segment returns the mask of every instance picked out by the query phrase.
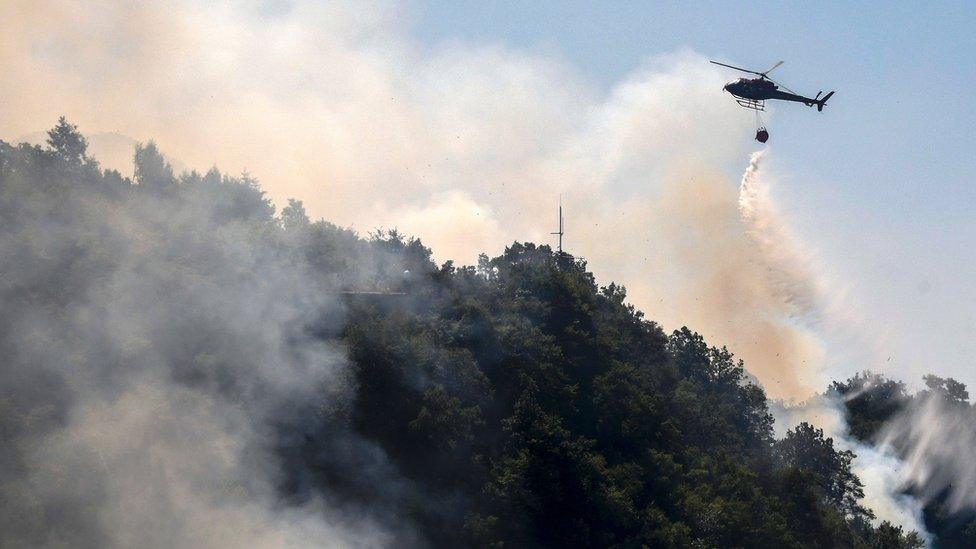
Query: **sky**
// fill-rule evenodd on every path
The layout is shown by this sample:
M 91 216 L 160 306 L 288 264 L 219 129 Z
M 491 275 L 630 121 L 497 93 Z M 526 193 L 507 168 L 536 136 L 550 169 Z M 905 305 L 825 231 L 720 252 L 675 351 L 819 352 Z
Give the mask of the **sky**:
M 451 40 L 498 41 L 564 58 L 598 86 L 609 88 L 651 54 L 688 48 L 725 63 L 762 70 L 783 59 L 786 63 L 770 75 L 801 93 L 838 90 L 825 112 L 819 115 L 797 105 L 776 106 L 767 121 L 772 137 L 768 147 L 784 177 L 777 198 L 801 236 L 852 288 L 890 347 L 891 362 L 883 366 L 899 376 L 926 369 L 976 382 L 973 359 L 976 330 L 976 267 L 971 258 L 976 238 L 976 137 L 975 128 L 976 52 L 976 12 L 968 2 L 933 2 L 921 9 L 913 2 L 870 3 L 823 2 L 812 5 L 794 2 L 752 2 L 733 7 L 719 2 L 491 2 L 461 1 L 421 3 L 414 32 L 428 45 Z M 729 102 L 728 116 L 746 118 L 751 115 Z M 739 76 L 733 71 L 726 72 L 729 81 Z
M 105 164 L 131 174 L 131 167 L 106 161 L 121 146 L 154 138 L 179 167 L 252 172 L 279 208 L 289 196 L 303 200 L 310 214 L 362 231 L 392 225 L 422 237 L 439 259 L 471 263 L 478 252 L 497 254 L 512 240 L 551 240 L 559 194 L 567 207 L 567 250 L 587 259 L 601 283 L 625 283 L 635 304 L 670 330 L 685 323 L 742 356 L 774 397 L 799 397 L 835 378 L 869 367 L 911 382 L 930 371 L 976 384 L 970 357 L 976 321 L 975 274 L 967 253 L 976 236 L 972 105 L 976 75 L 973 10 L 964 4 L 874 5 L 773 3 L 763 4 L 604 2 L 344 2 L 290 1 L 98 3 L 11 1 L 0 6 L 0 62 L 7 75 L 0 84 L 0 139 L 36 135 L 63 114 L 95 138 Z M 838 90 L 823 113 L 796 104 L 776 105 L 765 118 L 772 138 L 764 148 L 753 141 L 754 115 L 736 106 L 720 86 L 739 75 L 707 63 L 709 58 L 762 70 L 783 59 L 773 77 L 801 93 Z M 752 178 L 747 196 L 739 191 L 748 166 Z

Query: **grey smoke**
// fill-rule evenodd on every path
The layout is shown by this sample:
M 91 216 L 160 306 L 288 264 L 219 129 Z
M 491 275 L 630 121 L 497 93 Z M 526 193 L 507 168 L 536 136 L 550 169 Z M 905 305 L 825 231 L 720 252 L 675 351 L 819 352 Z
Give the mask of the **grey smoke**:
M 945 503 L 951 512 L 976 509 L 976 462 L 973 458 L 976 447 L 976 432 L 972 407 L 964 404 L 949 402 L 936 392 L 926 392 L 905 410 L 886 424 L 879 435 L 880 446 L 897 449 L 903 458 L 902 488 L 908 488 L 921 501 L 926 504 L 938 497 L 946 496 Z
M 0 421 L 0 547 L 221 547 L 384 546 L 410 532 L 362 510 L 345 509 L 327 496 L 305 498 L 299 506 L 282 500 L 276 487 L 281 475 L 270 418 L 314 401 L 318 407 L 340 407 L 349 389 L 343 352 L 328 337 L 340 328 L 344 310 L 300 258 L 279 258 L 270 232 L 257 223 L 227 222 L 227 207 L 239 208 L 232 219 L 270 206 L 226 197 L 239 182 L 213 192 L 202 185 L 198 195 L 140 192 L 137 199 L 108 200 L 103 193 L 88 192 L 83 181 L 55 197 L 52 190 L 11 177 L 0 181 L 18 201 L 4 207 L 0 230 Z M 350 440 L 360 456 L 382 465 L 383 454 L 362 440 Z M 318 335 L 307 333 L 313 323 Z

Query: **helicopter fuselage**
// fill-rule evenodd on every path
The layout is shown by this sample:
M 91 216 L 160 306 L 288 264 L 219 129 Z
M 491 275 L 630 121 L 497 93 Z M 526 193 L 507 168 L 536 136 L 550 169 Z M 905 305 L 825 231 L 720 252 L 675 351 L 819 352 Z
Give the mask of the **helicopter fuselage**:
M 759 101 L 772 99 L 799 102 L 811 106 L 817 104 L 817 99 L 806 97 L 791 93 L 780 91 L 776 84 L 764 78 L 749 79 L 743 78 L 725 85 L 723 89 L 738 98 Z

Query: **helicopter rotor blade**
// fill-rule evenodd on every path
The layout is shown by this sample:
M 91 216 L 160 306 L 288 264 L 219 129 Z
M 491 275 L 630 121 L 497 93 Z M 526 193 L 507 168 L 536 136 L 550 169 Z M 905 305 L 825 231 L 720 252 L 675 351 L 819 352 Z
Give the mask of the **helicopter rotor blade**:
M 777 68 L 785 62 L 781 60 L 782 61 L 779 61 L 766 71 L 760 74 L 765 75 Z
M 767 74 L 784 63 L 782 60 L 773 65 L 771 68 L 764 72 L 754 71 L 738 67 L 715 61 L 709 60 L 710 63 L 730 68 L 744 72 L 757 75 L 775 84 L 780 88 L 788 92 L 797 95 L 801 95 L 796 92 L 774 80 L 768 78 Z
M 730 68 L 744 72 L 761 76 L 764 76 L 764 74 L 759 72 L 738 67 L 715 61 L 710 60 L 709 62 L 718 65 Z
M 795 95 L 801 95 L 796 92 L 774 80 L 770 79 L 767 76 L 767 80 L 768 80 L 784 90 Z

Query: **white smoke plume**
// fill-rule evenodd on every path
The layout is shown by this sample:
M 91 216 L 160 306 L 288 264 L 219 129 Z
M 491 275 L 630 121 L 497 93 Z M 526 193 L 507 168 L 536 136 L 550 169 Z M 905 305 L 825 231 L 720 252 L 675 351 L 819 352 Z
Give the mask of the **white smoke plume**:
M 926 529 L 922 515 L 923 501 L 903 492 L 909 477 L 906 465 L 899 459 L 890 445 L 882 444 L 874 446 L 862 443 L 851 437 L 845 417 L 843 403 L 835 392 L 813 397 L 800 404 L 784 406 L 780 403 L 773 403 L 770 408 L 775 418 L 776 437 L 782 438 L 788 430 L 805 421 L 823 430 L 826 436 L 832 438 L 837 449 L 853 451 L 856 456 L 852 463 L 852 470 L 863 483 L 864 497 L 861 503 L 875 513 L 877 521 L 888 521 L 909 531 L 915 530 L 927 540 L 931 541 L 931 535 Z
M 941 395 L 931 392 L 921 397 L 906 410 L 886 424 L 879 436 L 881 446 L 899 449 L 903 455 L 904 463 L 900 487 L 909 489 L 923 503 L 928 503 L 943 496 L 948 509 L 953 512 L 976 509 L 976 463 L 973 458 L 976 447 L 976 433 L 973 410 L 969 405 L 948 402 Z

